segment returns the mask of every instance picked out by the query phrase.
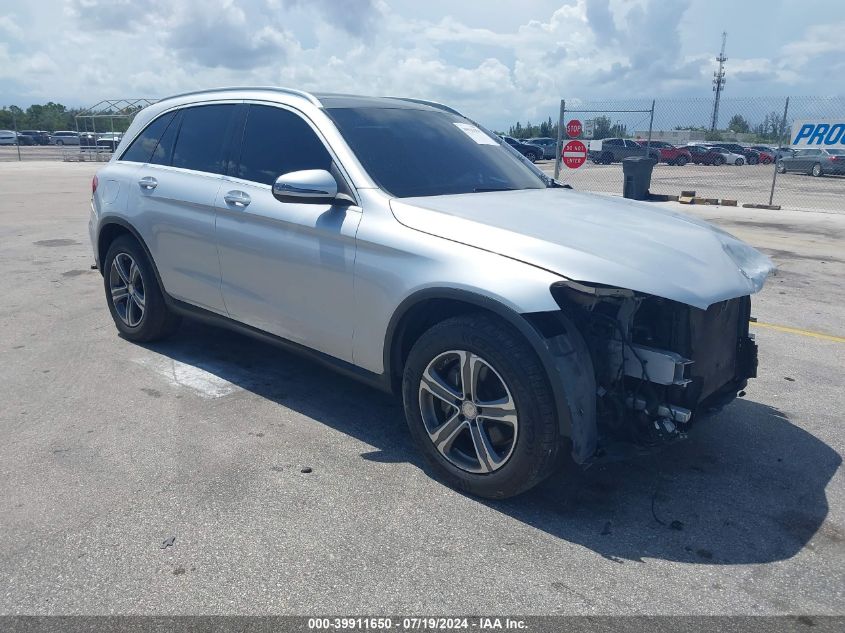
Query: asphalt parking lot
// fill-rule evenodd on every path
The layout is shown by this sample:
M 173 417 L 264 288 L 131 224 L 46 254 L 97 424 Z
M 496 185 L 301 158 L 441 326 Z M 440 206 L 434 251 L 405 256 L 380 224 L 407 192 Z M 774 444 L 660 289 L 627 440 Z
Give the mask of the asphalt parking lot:
M 774 165 L 731 165 L 713 166 L 688 164 L 683 166 L 673 166 L 661 163 L 655 166 L 650 189 L 652 193 L 679 195 L 682 190 L 694 190 L 702 197 L 735 199 L 742 203 L 769 204 Z M 825 176 L 817 178 L 806 174 L 791 172 L 777 175 L 773 203 L 790 209 L 837 212 L 845 210 L 845 176 Z M 562 164 L 560 179 L 578 189 L 622 195 L 622 164 L 598 165 L 588 161 L 577 169 L 570 169 Z M 538 166 L 551 176 L 554 172 L 554 160 L 538 161 Z
M 690 438 L 654 454 L 562 472 L 537 490 L 507 502 L 484 502 L 453 492 L 427 475 L 409 437 L 399 405 L 390 398 L 284 352 L 239 336 L 187 322 L 170 341 L 140 347 L 118 337 L 104 302 L 101 278 L 92 264 L 87 232 L 90 180 L 98 165 L 82 163 L 0 163 L 0 443 L 0 614 L 412 614 L 496 613 L 537 614 L 842 614 L 845 610 L 845 490 L 842 473 L 845 345 L 845 208 L 822 213 L 669 205 L 708 219 L 769 253 L 781 268 L 754 303 L 761 368 L 744 397 L 696 427 Z

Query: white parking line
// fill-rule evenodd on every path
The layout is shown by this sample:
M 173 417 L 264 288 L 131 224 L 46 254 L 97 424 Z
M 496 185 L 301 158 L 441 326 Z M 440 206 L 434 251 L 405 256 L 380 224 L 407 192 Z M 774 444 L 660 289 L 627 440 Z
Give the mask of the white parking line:
M 221 377 L 203 369 L 155 353 L 153 356 L 133 359 L 137 363 L 150 369 L 161 376 L 172 385 L 178 387 L 186 387 L 194 391 L 203 398 L 218 398 L 226 396 L 240 389 L 238 386 Z

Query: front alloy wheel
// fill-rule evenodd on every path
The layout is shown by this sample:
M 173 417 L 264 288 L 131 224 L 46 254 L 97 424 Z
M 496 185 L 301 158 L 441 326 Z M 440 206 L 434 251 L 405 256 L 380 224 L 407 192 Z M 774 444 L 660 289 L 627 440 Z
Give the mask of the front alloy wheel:
M 109 274 L 109 285 L 111 293 L 111 298 L 116 312 L 120 319 L 129 327 L 133 328 L 138 326 L 143 319 L 145 308 L 145 292 L 143 280 L 138 266 L 133 258 L 128 253 L 118 253 L 113 259 Z
M 449 350 L 435 357 L 424 370 L 419 388 L 419 403 L 422 419 L 430 439 L 439 453 L 454 466 L 470 473 L 491 473 L 502 467 L 510 457 L 516 444 L 519 428 L 517 410 L 512 396 L 505 382 L 492 366 L 480 356 L 464 350 Z

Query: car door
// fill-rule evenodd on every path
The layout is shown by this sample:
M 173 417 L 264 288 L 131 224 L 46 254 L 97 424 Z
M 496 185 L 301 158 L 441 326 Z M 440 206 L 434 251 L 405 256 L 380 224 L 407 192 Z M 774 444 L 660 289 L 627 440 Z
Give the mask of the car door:
M 144 237 L 156 263 L 165 290 L 172 297 L 218 313 L 226 314 L 220 287 L 220 268 L 215 239 L 215 201 L 227 168 L 228 138 L 232 134 L 238 103 L 215 103 L 188 107 L 174 113 L 155 148 L 153 156 L 134 173 L 130 185 L 132 199 L 129 207 L 136 216 L 139 229 Z
M 221 267 L 223 297 L 230 317 L 243 323 L 347 361 L 352 361 L 353 321 L 348 310 L 353 304 L 353 268 L 355 253 L 355 237 L 362 212 L 359 206 L 322 203 L 281 202 L 272 195 L 272 183 L 282 174 L 300 170 L 321 169 L 332 171 L 339 182 L 339 190 L 352 194 L 326 145 L 309 122 L 296 111 L 278 105 L 248 104 L 237 163 L 224 181 L 217 204 L 216 234 Z

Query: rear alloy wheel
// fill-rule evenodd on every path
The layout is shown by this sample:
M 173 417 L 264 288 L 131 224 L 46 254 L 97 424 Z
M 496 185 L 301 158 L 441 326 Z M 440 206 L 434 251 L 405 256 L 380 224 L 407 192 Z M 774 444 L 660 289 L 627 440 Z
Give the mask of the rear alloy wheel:
M 814 164 L 811 170 L 811 174 L 816 177 L 819 177 L 823 175 L 823 171 L 821 166 L 819 163 L 815 163 L 817 164 Z
M 675 165 L 679 166 L 683 166 L 687 164 L 688 162 L 688 158 L 684 155 L 679 155 L 675 160 Z
M 131 235 L 122 235 L 113 241 L 102 264 L 106 297 L 111 314 L 117 328 L 127 339 L 138 342 L 148 342 L 166 337 L 178 327 L 179 317 L 170 311 L 166 304 L 153 268 L 144 250 Z
M 533 349 L 512 326 L 491 316 L 476 314 L 448 319 L 425 332 L 414 345 L 408 357 L 403 373 L 403 402 L 411 434 L 438 476 L 454 487 L 482 497 L 498 499 L 514 496 L 538 484 L 553 471 L 562 444 L 553 397 L 547 374 Z

